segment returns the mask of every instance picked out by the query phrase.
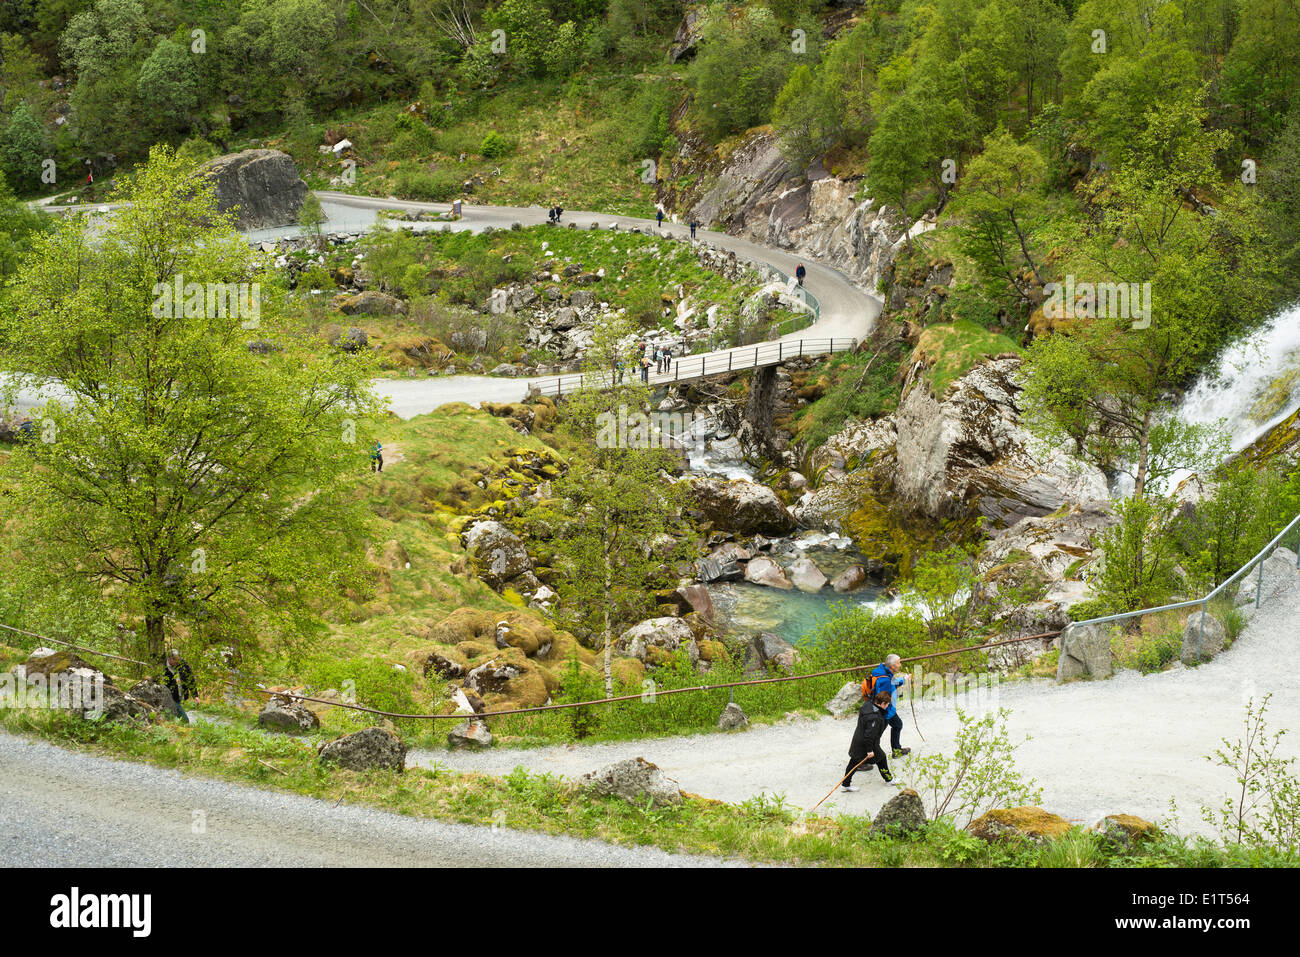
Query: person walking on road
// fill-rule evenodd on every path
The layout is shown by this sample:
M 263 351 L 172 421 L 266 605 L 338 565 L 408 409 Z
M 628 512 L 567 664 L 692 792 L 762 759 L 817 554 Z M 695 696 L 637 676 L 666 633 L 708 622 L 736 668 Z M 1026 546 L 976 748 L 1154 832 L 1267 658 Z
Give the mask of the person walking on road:
M 164 684 L 170 692 L 175 712 L 184 722 L 189 723 L 189 718 L 182 705 L 182 701 L 192 698 L 197 699 L 197 685 L 190 667 L 182 658 L 178 650 L 173 648 L 167 651 L 164 661 Z
M 903 727 L 903 721 L 893 702 L 897 700 L 899 690 L 908 680 L 908 676 L 897 674 L 901 669 L 901 660 L 898 655 L 892 654 L 873 670 L 863 685 L 864 698 L 883 691 L 891 695 L 891 702 L 884 717 L 891 729 L 891 745 L 893 758 L 910 754 L 911 748 L 901 747 L 901 734 Z
M 803 264 L 801 263 L 796 267 L 795 275 L 799 286 L 803 287 L 806 270 Z
M 662 230 L 662 226 L 664 218 L 664 213 L 662 208 L 656 208 L 656 218 L 658 227 Z
M 890 694 L 882 691 L 864 703 L 860 710 L 849 753 L 849 760 L 841 789 L 846 792 L 855 792 L 859 789 L 852 784 L 853 775 L 860 766 L 875 765 L 885 783 L 892 783 L 893 777 L 883 750 L 880 739 L 886 725 L 885 710 L 893 706 Z
M 692 219 L 689 224 L 690 234 L 691 239 L 696 239 L 696 231 L 699 224 L 698 220 Z

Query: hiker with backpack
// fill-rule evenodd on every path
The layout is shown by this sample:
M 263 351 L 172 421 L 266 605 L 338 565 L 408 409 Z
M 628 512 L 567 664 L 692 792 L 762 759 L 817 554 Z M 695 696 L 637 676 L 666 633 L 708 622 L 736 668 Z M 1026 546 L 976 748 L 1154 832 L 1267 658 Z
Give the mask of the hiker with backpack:
M 885 713 L 885 718 L 891 730 L 891 757 L 898 757 L 910 754 L 911 748 L 901 747 L 901 734 L 903 727 L 903 720 L 898 714 L 894 703 L 897 699 L 898 691 L 908 680 L 908 676 L 897 674 L 901 669 L 901 658 L 895 654 L 888 655 L 884 662 L 873 669 L 868 679 L 863 682 L 863 696 L 867 698 L 882 691 L 889 693 L 892 699 Z
M 806 270 L 803 264 L 800 263 L 797 267 L 795 274 L 799 286 L 802 287 L 804 283 L 804 279 L 806 275 Z
M 865 702 L 861 708 L 851 743 L 846 773 L 841 783 L 843 792 L 855 792 L 859 789 L 852 784 L 854 773 L 862 767 L 874 764 L 885 783 L 892 783 L 893 779 L 880 739 L 886 725 L 885 710 L 892 707 L 892 698 L 888 692 L 880 691 Z

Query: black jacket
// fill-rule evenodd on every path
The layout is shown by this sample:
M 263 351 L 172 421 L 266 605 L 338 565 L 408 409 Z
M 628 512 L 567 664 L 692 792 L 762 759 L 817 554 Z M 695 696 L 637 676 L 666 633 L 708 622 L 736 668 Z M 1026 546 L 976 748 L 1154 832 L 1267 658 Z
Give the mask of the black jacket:
M 856 728 L 851 743 L 850 754 L 861 758 L 869 753 L 880 754 L 880 738 L 887 724 L 883 711 L 871 701 L 867 701 L 860 710 Z
M 182 661 L 174 671 L 169 665 L 164 665 L 164 673 L 163 682 L 171 693 L 174 701 L 179 702 L 197 696 L 197 685 L 190 667 L 186 662 Z

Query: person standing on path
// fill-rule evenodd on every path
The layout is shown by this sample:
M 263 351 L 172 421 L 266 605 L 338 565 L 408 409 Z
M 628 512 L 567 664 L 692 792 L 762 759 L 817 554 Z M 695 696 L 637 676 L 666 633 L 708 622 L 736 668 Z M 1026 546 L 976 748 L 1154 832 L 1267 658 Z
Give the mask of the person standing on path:
M 897 700 L 899 690 L 908 680 L 907 676 L 897 674 L 901 669 L 901 659 L 897 654 L 892 654 L 873 670 L 863 685 L 864 698 L 882 691 L 889 693 L 891 697 L 891 703 L 886 711 L 885 718 L 891 729 L 891 745 L 893 758 L 910 754 L 910 748 L 901 747 L 901 734 L 903 727 L 903 720 L 897 713 L 896 706 L 892 702 Z
M 182 705 L 183 701 L 190 698 L 197 698 L 197 685 L 190 667 L 182 658 L 178 650 L 173 648 L 167 651 L 164 661 L 164 683 L 171 695 L 175 712 L 184 722 L 189 723 L 189 718 Z
M 806 270 L 803 264 L 801 263 L 796 267 L 795 275 L 799 286 L 802 287 L 804 283 L 804 279 L 806 275 Z
M 649 358 L 643 352 L 640 359 L 642 379 L 643 383 L 648 384 L 649 380 L 649 372 L 651 363 Z
M 656 213 L 657 225 L 661 230 L 664 218 L 664 214 L 662 208 L 657 208 Z
M 842 791 L 855 792 L 859 789 L 852 785 L 852 778 L 859 765 L 875 765 L 885 783 L 892 783 L 893 777 L 883 750 L 880 739 L 887 723 L 884 716 L 886 709 L 892 707 L 891 694 L 881 691 L 862 705 L 851 743 L 846 775 L 842 782 Z
M 690 234 L 691 239 L 696 239 L 696 231 L 699 224 L 698 220 L 692 219 L 689 224 Z
M 372 472 L 382 473 L 383 469 L 382 445 L 377 439 L 370 453 L 370 457 L 372 468 Z

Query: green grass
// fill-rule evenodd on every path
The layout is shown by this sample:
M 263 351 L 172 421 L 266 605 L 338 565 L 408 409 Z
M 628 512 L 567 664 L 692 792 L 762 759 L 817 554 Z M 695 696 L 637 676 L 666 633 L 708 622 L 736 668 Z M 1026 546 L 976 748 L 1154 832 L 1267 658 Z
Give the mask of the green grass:
M 1018 354 L 1023 351 L 1020 346 L 1006 335 L 990 331 L 968 320 L 958 320 L 952 323 L 931 326 L 923 330 L 913 353 L 913 360 L 927 363 L 926 377 L 935 396 L 941 399 L 951 383 L 960 378 L 985 359 L 1004 354 Z

